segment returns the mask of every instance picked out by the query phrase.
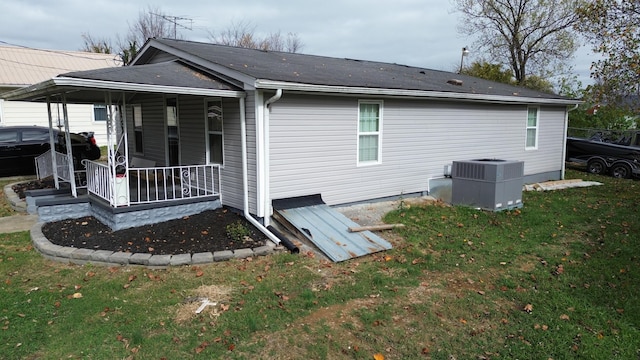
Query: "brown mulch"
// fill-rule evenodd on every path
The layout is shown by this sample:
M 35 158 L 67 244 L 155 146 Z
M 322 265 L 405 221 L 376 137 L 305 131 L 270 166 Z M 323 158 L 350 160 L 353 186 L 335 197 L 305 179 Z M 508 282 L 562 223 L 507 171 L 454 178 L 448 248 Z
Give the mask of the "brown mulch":
M 50 177 L 43 179 L 38 179 L 30 181 L 23 182 L 12 185 L 12 190 L 17 194 L 20 199 L 25 199 L 25 192 L 29 190 L 46 189 L 51 189 L 55 188 L 55 181 Z
M 77 219 L 70 219 L 45 224 L 42 228 L 42 232 L 48 240 L 54 244 L 70 247 L 137 253 L 150 253 L 156 255 L 165 255 L 221 251 L 245 248 L 255 248 L 266 244 L 267 237 L 240 215 L 225 208 L 212 210 L 174 220 L 166 221 L 161 223 L 114 231 L 93 217 L 85 217 Z M 243 232 L 238 228 L 248 232 L 249 236 L 237 236 Z

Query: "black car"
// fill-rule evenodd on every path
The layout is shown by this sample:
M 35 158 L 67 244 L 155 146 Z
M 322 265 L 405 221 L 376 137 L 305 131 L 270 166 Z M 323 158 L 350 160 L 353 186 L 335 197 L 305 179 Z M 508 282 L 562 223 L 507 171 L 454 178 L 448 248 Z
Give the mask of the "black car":
M 0 175 L 5 176 L 35 174 L 35 158 L 50 149 L 49 139 L 49 128 L 34 126 L 9 126 L 7 127 L 0 127 Z M 80 169 L 82 159 L 97 160 L 100 156 L 100 149 L 97 145 L 93 133 L 71 133 L 72 151 L 75 169 Z M 62 153 L 66 153 L 65 137 L 65 133 L 55 129 L 53 131 L 56 150 Z

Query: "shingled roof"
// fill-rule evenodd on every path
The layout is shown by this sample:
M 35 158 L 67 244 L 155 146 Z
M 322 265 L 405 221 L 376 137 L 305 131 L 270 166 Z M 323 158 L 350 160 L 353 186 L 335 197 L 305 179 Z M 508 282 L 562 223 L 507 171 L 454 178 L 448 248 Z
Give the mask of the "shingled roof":
M 157 46 L 163 50 L 172 49 L 174 54 L 185 54 L 235 71 L 257 80 L 266 80 L 305 84 L 341 87 L 361 87 L 379 89 L 389 89 L 479 94 L 547 99 L 570 100 L 564 97 L 460 74 L 411 66 L 380 62 L 272 51 L 267 51 L 180 40 L 164 39 L 152 39 L 147 46 L 152 47 Z M 145 61 L 144 54 L 139 61 Z

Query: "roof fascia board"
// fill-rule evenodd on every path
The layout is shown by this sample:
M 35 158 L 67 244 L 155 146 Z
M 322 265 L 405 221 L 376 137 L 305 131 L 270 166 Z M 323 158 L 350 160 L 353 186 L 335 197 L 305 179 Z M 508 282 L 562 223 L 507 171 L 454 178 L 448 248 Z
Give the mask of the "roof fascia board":
M 244 84 L 244 90 L 253 90 L 255 89 L 253 85 L 257 79 L 247 75 L 228 67 L 210 62 L 189 53 L 158 42 L 152 38 L 145 49 L 145 51 L 150 47 L 152 47 L 170 54 L 196 65 L 200 66 L 208 71 L 213 72 Z
M 247 94 L 243 91 L 236 91 L 194 88 L 171 86 L 151 85 L 145 84 L 127 83 L 97 80 L 71 78 L 67 77 L 57 77 L 47 81 L 7 93 L 3 95 L 8 99 L 18 99 L 29 96 L 49 93 L 58 87 L 77 88 L 88 88 L 100 90 L 130 91 L 137 92 L 164 93 L 172 94 L 195 95 L 218 97 L 243 98 Z
M 429 91 L 379 88 L 353 87 L 341 86 L 319 85 L 286 82 L 258 79 L 255 83 L 255 88 L 260 89 L 269 89 L 273 90 L 280 89 L 292 91 L 349 94 L 384 96 L 399 96 L 417 98 L 427 98 L 449 100 L 459 100 L 494 103 L 505 103 L 512 104 L 517 103 L 559 105 L 573 105 L 583 103 L 579 100 L 559 99 L 551 99 L 497 95 L 475 94 L 435 91 Z

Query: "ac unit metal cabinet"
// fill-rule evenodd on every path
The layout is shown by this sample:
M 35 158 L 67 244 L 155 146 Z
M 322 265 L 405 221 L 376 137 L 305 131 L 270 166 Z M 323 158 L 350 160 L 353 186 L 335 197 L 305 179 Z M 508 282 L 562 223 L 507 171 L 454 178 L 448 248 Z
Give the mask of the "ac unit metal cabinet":
M 524 166 L 524 161 L 519 161 L 492 159 L 479 159 L 464 161 L 454 161 L 452 165 L 452 205 L 465 205 L 493 211 L 497 211 L 522 207 L 522 194 Z

